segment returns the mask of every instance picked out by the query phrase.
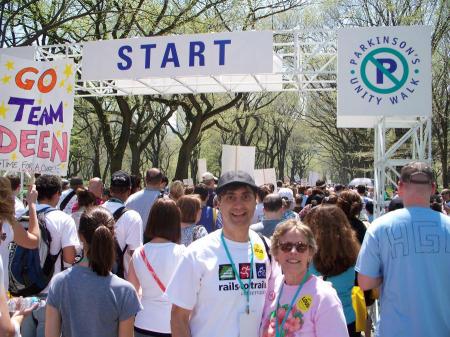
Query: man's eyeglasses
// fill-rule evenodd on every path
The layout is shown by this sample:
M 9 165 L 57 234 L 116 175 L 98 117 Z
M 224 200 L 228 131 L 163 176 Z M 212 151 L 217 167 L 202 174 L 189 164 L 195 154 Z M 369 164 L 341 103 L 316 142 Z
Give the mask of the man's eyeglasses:
M 304 253 L 308 248 L 308 244 L 301 242 L 295 242 L 297 243 L 289 242 L 285 242 L 283 243 L 279 243 L 279 247 L 281 250 L 282 251 L 286 253 L 291 252 L 293 247 L 295 247 L 296 251 L 300 253 Z

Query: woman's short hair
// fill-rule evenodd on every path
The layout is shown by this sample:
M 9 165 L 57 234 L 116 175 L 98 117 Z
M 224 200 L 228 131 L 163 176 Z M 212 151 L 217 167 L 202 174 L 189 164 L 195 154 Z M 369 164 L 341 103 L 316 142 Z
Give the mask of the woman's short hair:
M 360 246 L 355 233 L 350 224 L 345 214 L 340 208 L 335 205 L 322 205 L 313 209 L 304 220 L 305 224 L 309 226 L 314 234 L 318 246 L 318 250 L 313 258 L 314 267 L 323 275 L 330 276 L 338 275 L 355 265 Z
M 171 182 L 169 189 L 169 196 L 176 201 L 179 198 L 184 195 L 184 186 L 182 182 L 178 180 Z
M 87 209 L 82 214 L 80 218 L 79 232 L 87 242 L 88 246 L 87 256 L 89 260 L 89 265 L 99 276 L 108 276 L 115 262 L 116 254 L 116 249 L 114 231 L 114 226 L 115 222 L 113 216 L 106 208 L 99 206 L 95 206 Z
M 79 207 L 84 207 L 95 206 L 97 202 L 96 196 L 91 192 L 90 191 L 83 188 L 78 188 L 76 192 L 77 196 L 78 202 Z
M 343 210 L 348 219 L 351 219 L 355 217 L 358 217 L 362 209 L 362 200 L 360 195 L 356 191 L 350 190 L 345 190 L 340 193 L 338 197 L 336 205 Z
M 180 209 L 181 213 L 181 222 L 188 223 L 195 223 L 197 219 L 197 215 L 201 208 L 201 200 L 199 195 L 185 195 L 181 197 L 177 200 L 177 205 Z
M 293 219 L 288 220 L 283 222 L 277 225 L 273 234 L 271 238 L 271 250 L 274 256 L 277 256 L 280 243 L 280 238 L 285 234 L 290 231 L 294 229 L 301 233 L 305 238 L 309 247 L 314 255 L 317 250 L 317 245 L 313 234 L 310 228 L 302 223 L 301 221 Z
M 146 243 L 156 237 L 160 237 L 175 243 L 179 243 L 181 236 L 181 231 L 180 224 L 181 214 L 180 210 L 174 201 L 170 199 L 158 198 L 151 208 L 144 235 Z

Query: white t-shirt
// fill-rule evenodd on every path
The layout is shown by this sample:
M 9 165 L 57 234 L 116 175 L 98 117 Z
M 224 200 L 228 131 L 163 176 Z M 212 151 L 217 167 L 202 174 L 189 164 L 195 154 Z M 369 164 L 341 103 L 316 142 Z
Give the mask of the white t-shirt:
M 50 246 L 50 254 L 55 255 L 59 253 L 62 248 L 73 246 L 75 247 L 79 245 L 79 241 L 75 223 L 72 217 L 59 210 L 54 210 L 46 214 L 46 225 L 52 239 Z M 61 266 L 62 250 L 55 264 L 55 268 L 54 275 L 61 271 Z M 38 212 L 44 208 L 49 207 L 49 205 L 43 204 L 38 204 L 36 208 Z M 49 285 L 41 292 L 47 294 Z
M 64 209 L 62 211 L 67 214 L 71 215 L 72 213 L 72 209 L 74 205 L 77 201 L 77 196 L 78 195 L 74 194 L 66 205 Z M 65 200 L 67 195 L 73 191 L 74 190 L 70 188 L 62 192 L 58 203 L 56 208 L 59 209 L 61 204 L 63 200 Z
M 7 290 L 9 286 L 9 276 L 8 272 L 9 258 L 9 249 L 8 247 L 10 242 L 14 240 L 14 234 L 13 230 L 11 226 L 8 222 L 4 221 L 2 228 L 2 233 L 0 239 L 0 256 L 6 269 L 6 272 L 4 273 L 2 278 L 0 278 L 3 282 L 2 283 L 5 289 Z
M 16 196 L 15 199 L 15 217 L 18 218 L 26 211 L 25 207 L 22 201 Z
M 171 304 L 166 297 L 163 297 L 163 293 L 150 272 L 140 254 L 142 249 L 145 249 L 145 253 L 148 260 L 161 282 L 166 286 L 172 277 L 176 267 L 181 259 L 185 246 L 170 242 L 168 243 L 146 243 L 143 248 L 135 250 L 132 258 L 136 274 L 142 287 L 142 295 L 141 302 L 144 308 L 137 315 L 135 321 L 135 326 L 139 328 L 151 331 L 163 333 L 170 333 L 170 326 Z
M 129 263 L 131 256 L 128 252 L 139 248 L 143 243 L 143 236 L 142 221 L 139 213 L 133 210 L 128 210 L 118 220 L 115 225 L 115 235 L 119 245 L 122 250 L 124 249 L 125 245 L 128 245 L 127 250 L 124 255 L 124 266 L 125 276 L 127 275 Z M 112 214 L 125 204 L 109 200 L 102 205 L 104 207 L 109 210 Z
M 245 312 L 246 304 L 246 298 L 233 271 L 221 240 L 222 230 L 217 230 L 202 238 L 193 242 L 184 253 L 181 261 L 172 279 L 167 288 L 166 293 L 171 303 L 192 311 L 190 321 L 190 330 L 193 337 L 239 337 L 239 316 Z M 255 329 L 258 329 L 261 320 L 266 292 L 273 286 L 269 279 L 271 267 L 262 239 L 254 231 L 249 230 L 254 252 L 253 277 L 250 284 L 250 311 L 256 315 L 257 319 Z M 251 251 L 249 243 L 236 242 L 225 239 L 227 245 L 237 271 L 240 275 L 245 287 L 248 283 Z

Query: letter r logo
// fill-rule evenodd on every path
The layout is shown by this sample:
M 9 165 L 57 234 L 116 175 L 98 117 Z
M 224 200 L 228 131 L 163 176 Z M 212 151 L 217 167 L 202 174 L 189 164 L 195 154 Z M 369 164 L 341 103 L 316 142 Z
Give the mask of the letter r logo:
M 397 68 L 397 64 L 395 60 L 387 58 L 378 58 L 380 59 L 376 59 L 376 60 L 381 66 L 386 71 L 392 74 Z M 383 71 L 377 67 L 376 70 L 376 83 L 379 84 L 383 84 Z M 389 67 L 385 67 L 385 64 L 389 65 L 387 66 Z

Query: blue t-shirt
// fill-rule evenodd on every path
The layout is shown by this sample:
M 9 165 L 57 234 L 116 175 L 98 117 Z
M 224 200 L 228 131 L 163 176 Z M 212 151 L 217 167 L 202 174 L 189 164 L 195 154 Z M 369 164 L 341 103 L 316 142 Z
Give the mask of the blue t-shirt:
M 210 233 L 216 229 L 214 215 L 214 210 L 213 208 L 208 206 L 204 206 L 201 210 L 201 217 L 198 223 L 197 224 L 202 226 L 206 229 L 208 233 Z
M 55 308 L 60 312 L 62 319 L 62 336 L 67 337 L 113 337 L 118 336 L 119 321 L 126 320 L 136 315 L 142 308 L 133 285 L 115 275 L 101 276 L 97 275 L 90 267 L 74 266 L 58 274 L 52 279 L 48 294 L 47 303 Z
M 357 262 L 355 269 L 361 274 L 374 278 L 383 277 L 380 295 L 380 318 L 377 336 L 388 337 L 422 337 L 426 336 L 441 337 L 450 337 L 450 218 L 439 212 L 423 207 L 409 207 L 390 212 L 375 220 L 367 231 Z
M 336 291 L 340 300 L 341 300 L 347 325 L 354 322 L 356 319 L 354 310 L 352 304 L 352 300 L 351 296 L 353 287 L 355 282 L 355 272 L 354 267 L 350 267 L 344 272 L 338 275 L 326 277 L 326 281 L 331 282 L 333 287 Z M 320 272 L 316 270 L 313 264 L 311 264 L 310 269 L 311 273 L 315 275 L 323 276 Z

